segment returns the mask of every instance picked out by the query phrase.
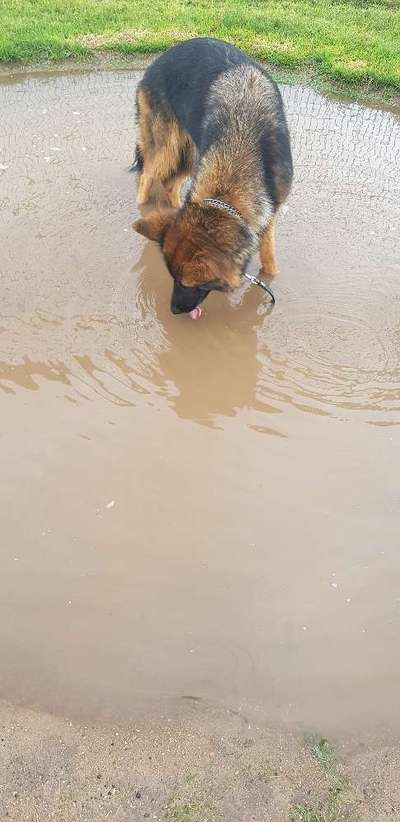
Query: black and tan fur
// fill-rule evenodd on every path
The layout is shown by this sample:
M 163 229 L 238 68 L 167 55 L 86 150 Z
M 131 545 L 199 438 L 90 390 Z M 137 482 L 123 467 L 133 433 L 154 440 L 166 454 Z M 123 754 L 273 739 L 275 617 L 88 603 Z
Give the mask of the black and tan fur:
M 136 166 L 140 172 L 137 198 L 139 206 L 148 202 L 153 184 L 157 182 L 164 186 L 171 208 L 151 214 L 135 223 L 133 228 L 147 237 L 160 243 L 167 266 L 174 280 L 171 308 L 174 313 L 187 312 L 199 304 L 212 289 L 225 291 L 237 287 L 253 253 L 259 248 L 263 275 L 273 275 L 277 269 L 275 250 L 275 220 L 278 209 L 289 193 L 292 179 L 292 164 L 288 131 L 279 89 L 262 67 L 233 46 L 218 40 L 195 39 L 174 47 L 153 62 L 146 71 L 137 91 L 137 116 L 138 136 L 136 152 Z M 192 178 L 182 206 L 180 198 L 182 183 L 187 178 Z M 204 202 L 211 198 L 221 205 Z

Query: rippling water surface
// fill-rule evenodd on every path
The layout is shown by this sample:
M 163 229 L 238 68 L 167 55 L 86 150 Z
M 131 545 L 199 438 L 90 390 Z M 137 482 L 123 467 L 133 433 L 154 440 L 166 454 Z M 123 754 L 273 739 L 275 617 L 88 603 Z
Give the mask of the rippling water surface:
M 296 183 L 277 225 L 280 272 L 274 284 L 277 303 L 272 312 L 258 289 L 244 288 L 232 297 L 210 296 L 200 323 L 169 314 L 170 281 L 157 248 L 132 233 L 131 224 L 136 215 L 134 180 L 127 172 L 134 144 L 134 95 L 139 76 L 129 72 L 11 77 L 1 85 L 0 166 L 1 285 L 0 330 L 1 491 L 2 525 L 0 604 L 1 695 L 63 711 L 116 714 L 134 712 L 139 702 L 190 694 L 234 705 L 250 704 L 271 715 L 322 725 L 392 723 L 397 704 L 400 599 L 398 589 L 400 366 L 400 122 L 395 113 L 334 101 L 301 87 L 283 88 L 293 143 Z

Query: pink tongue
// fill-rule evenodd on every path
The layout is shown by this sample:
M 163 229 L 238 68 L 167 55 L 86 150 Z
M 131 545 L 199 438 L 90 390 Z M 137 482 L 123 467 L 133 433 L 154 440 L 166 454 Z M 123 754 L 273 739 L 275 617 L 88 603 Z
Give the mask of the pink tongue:
M 200 318 L 202 313 L 202 308 L 200 305 L 196 307 L 191 311 L 189 313 L 189 317 L 190 315 L 191 319 L 196 320 Z

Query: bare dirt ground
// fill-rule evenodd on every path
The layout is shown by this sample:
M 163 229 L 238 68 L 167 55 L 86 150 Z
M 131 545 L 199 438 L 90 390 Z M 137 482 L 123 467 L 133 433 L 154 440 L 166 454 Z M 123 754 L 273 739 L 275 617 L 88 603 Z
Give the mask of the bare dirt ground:
M 171 705 L 171 714 L 155 722 L 147 717 L 134 723 L 97 728 L 2 704 L 0 711 L 1 750 L 0 759 L 0 811 L 2 820 L 37 822 L 52 818 L 68 822 L 101 822 L 107 819 L 120 821 L 148 819 L 172 822 L 215 822 L 221 820 L 265 822 L 279 820 L 341 820 L 360 819 L 372 822 L 400 818 L 399 748 L 351 745 L 339 750 L 338 759 L 326 765 L 313 755 L 312 746 L 285 727 L 259 727 L 242 715 L 194 703 L 189 705 Z

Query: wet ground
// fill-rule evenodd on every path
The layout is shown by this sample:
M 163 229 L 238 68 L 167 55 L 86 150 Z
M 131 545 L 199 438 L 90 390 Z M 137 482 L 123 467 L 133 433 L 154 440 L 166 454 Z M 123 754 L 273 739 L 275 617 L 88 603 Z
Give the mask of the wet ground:
M 136 215 L 134 178 L 127 171 L 134 147 L 134 93 L 138 76 L 129 72 L 101 73 L 20 77 L 1 83 L 0 163 L 1 247 L 0 371 L 1 457 L 0 697 L 83 721 L 130 721 L 131 717 L 162 714 L 170 703 L 189 696 L 273 722 L 288 722 L 340 737 L 350 734 L 398 737 L 400 726 L 398 701 L 400 604 L 399 571 L 400 321 L 399 198 L 400 123 L 394 114 L 326 100 L 308 89 L 285 88 L 297 179 L 277 231 L 281 274 L 275 280 L 276 307 L 270 312 L 260 290 L 250 288 L 229 301 L 220 294 L 209 297 L 200 322 L 169 314 L 170 281 L 156 248 L 132 233 L 130 226 Z

